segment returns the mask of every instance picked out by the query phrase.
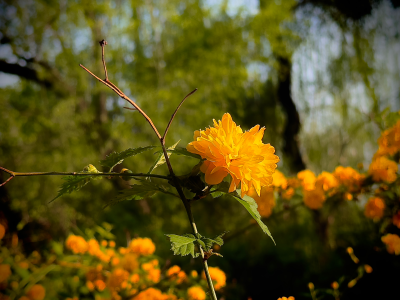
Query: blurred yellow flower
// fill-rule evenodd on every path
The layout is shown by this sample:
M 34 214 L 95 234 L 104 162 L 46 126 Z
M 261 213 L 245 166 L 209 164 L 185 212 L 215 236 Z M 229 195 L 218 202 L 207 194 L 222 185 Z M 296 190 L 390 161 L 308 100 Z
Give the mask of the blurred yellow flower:
M 79 236 L 71 235 L 67 238 L 66 243 L 66 247 L 71 250 L 72 250 L 73 253 L 78 254 L 78 253 L 83 254 L 88 250 L 88 244 L 85 240 L 85 239 Z
M 0 240 L 4 237 L 5 233 L 5 228 L 1 223 L 0 225 Z
M 108 278 L 107 285 L 111 290 L 120 288 L 123 282 L 129 279 L 129 272 L 126 271 L 126 270 L 119 268 L 115 269 L 114 269 Z
M 282 198 L 285 200 L 290 200 L 293 196 L 295 192 L 294 188 L 293 187 L 289 187 L 289 188 L 283 191 L 282 194 Z
M 325 191 L 326 191 L 330 190 L 339 186 L 339 183 L 335 176 L 328 172 L 324 171 L 317 177 L 316 182 L 316 186 L 320 187 Z
M 201 287 L 197 286 L 192 286 L 194 287 L 190 287 L 187 292 L 189 300 L 204 300 L 206 299 L 206 295 L 204 291 Z
M 34 284 L 27 293 L 27 296 L 32 300 L 43 300 L 45 296 L 46 292 L 44 287 L 43 286 L 39 284 Z
M 99 291 L 103 291 L 106 287 L 106 285 L 104 281 L 100 279 L 99 279 L 95 281 L 94 284 Z
M 257 125 L 248 131 L 244 132 L 232 119 L 229 113 L 225 113 L 222 118 L 222 121 L 214 121 L 214 127 L 207 128 L 206 130 L 195 131 L 194 136 L 194 141 L 188 144 L 187 150 L 192 153 L 198 154 L 205 160 L 201 166 L 201 170 L 205 175 L 205 180 L 208 184 L 213 185 L 218 184 L 229 174 L 232 178 L 229 190 L 231 192 L 237 189 L 240 183 L 242 197 L 248 193 L 250 187 L 253 186 L 259 195 L 262 186 L 269 186 L 272 182 L 272 175 L 276 168 L 276 164 L 280 159 L 274 154 L 275 150 L 270 144 L 263 144 L 262 139 L 265 129 Z
M 191 271 L 191 275 L 193 278 L 197 278 L 198 276 L 198 272 L 194 270 Z
M 137 259 L 137 255 L 133 253 L 128 253 L 122 258 L 121 262 L 121 266 L 126 270 L 129 272 L 132 272 L 138 269 L 139 265 L 139 263 Z
M 355 191 L 359 189 L 361 184 L 365 177 L 366 176 L 362 175 L 354 169 L 350 167 L 337 166 L 333 174 L 336 177 L 340 184 L 341 184 L 348 188 L 350 192 Z
M 378 155 L 393 155 L 398 152 L 400 151 L 400 119 L 394 126 L 384 131 L 381 135 L 381 136 L 378 140 L 379 149 L 377 152 Z
M 259 197 L 253 187 L 249 189 L 248 196 L 252 197 L 256 202 L 258 206 L 258 208 L 257 208 L 259 212 L 262 217 L 269 217 L 272 213 L 273 209 L 276 205 L 274 196 L 274 192 L 272 187 L 262 187 L 261 192 Z
M 86 283 L 86 287 L 90 290 L 88 291 L 93 291 L 95 287 L 93 283 L 94 282 L 88 281 Z
M 175 265 L 173 266 L 167 270 L 167 276 L 171 278 L 172 280 L 176 280 L 176 281 L 178 284 L 183 282 L 186 278 L 187 277 L 185 272 L 181 270 L 181 269 L 179 266 Z
M 385 204 L 384 200 L 378 197 L 371 197 L 365 206 L 365 210 L 364 213 L 366 217 L 372 219 L 376 221 L 382 218 L 385 208 Z
M 337 290 L 339 287 L 339 285 L 337 281 L 333 281 L 335 282 L 332 282 L 331 287 L 335 290 Z
M 312 209 L 317 209 L 322 208 L 324 201 L 325 203 L 326 197 L 322 188 L 316 188 L 312 190 L 304 190 L 304 196 L 303 200 L 305 205 Z
M 133 283 L 135 283 L 139 282 L 140 278 L 138 274 L 134 274 L 130 277 L 130 281 Z
M 281 297 L 277 299 L 279 300 L 294 300 L 296 299 L 292 296 L 288 297 Z
M 115 241 L 109 241 L 109 247 L 114 248 L 116 245 Z
M 304 190 L 309 191 L 314 189 L 315 188 L 316 178 L 315 174 L 310 170 L 303 170 L 297 174 L 297 178 L 300 180 L 301 186 L 302 186 Z
M 398 235 L 394 234 L 387 234 L 381 238 L 382 242 L 386 244 L 387 250 L 390 254 L 400 255 L 400 238 Z
M 128 248 L 131 252 L 142 255 L 149 255 L 153 254 L 155 250 L 155 246 L 151 239 L 147 238 L 135 238 L 130 243 Z
M 371 163 L 369 169 L 369 174 L 371 174 L 374 181 L 379 182 L 383 181 L 388 182 L 390 183 L 395 181 L 397 177 L 396 173 L 398 169 L 397 163 L 391 160 L 390 160 L 384 156 L 378 156 L 380 157 L 375 157 Z
M 134 300 L 166 300 L 169 298 L 168 295 L 164 294 L 159 290 L 154 288 L 149 288 L 144 291 L 140 292 L 138 295 L 131 299 Z
M 276 169 L 272 176 L 273 178 L 272 186 L 279 187 L 285 190 L 287 188 L 288 184 L 288 182 L 286 178 L 283 173 Z
M 10 276 L 12 272 L 11 271 L 10 265 L 6 264 L 1 264 L 0 267 L 0 283 L 6 282 L 9 277 Z
M 364 267 L 365 272 L 368 273 L 372 273 L 373 269 L 370 265 L 365 264 Z
M 220 269 L 217 267 L 209 267 L 209 271 L 211 279 L 216 282 L 214 286 L 215 290 L 219 290 L 220 289 L 226 285 L 226 276 L 224 272 Z M 206 278 L 205 275 L 204 270 L 202 273 L 202 277 L 205 279 Z
M 90 255 L 97 256 L 100 251 L 100 246 L 97 240 L 93 239 L 91 239 L 87 242 L 88 248 L 88 252 Z

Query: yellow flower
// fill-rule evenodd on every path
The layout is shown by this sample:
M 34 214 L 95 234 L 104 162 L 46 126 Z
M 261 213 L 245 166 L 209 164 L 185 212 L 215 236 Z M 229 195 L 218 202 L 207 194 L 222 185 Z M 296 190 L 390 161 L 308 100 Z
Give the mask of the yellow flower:
M 279 300 L 294 300 L 296 299 L 292 296 L 288 297 L 281 297 L 277 299 Z
M 159 282 L 160 280 L 161 273 L 160 269 L 155 268 L 155 264 L 153 262 L 150 262 L 142 264 L 142 269 L 146 271 L 147 273 L 147 279 L 155 283 Z
M 305 190 L 304 193 L 304 198 L 303 200 L 305 205 L 312 209 L 318 209 L 322 207 L 326 199 L 324 192 L 321 188 L 316 188 L 312 190 Z
M 189 300 L 204 300 L 206 299 L 206 295 L 204 291 L 201 287 L 197 286 L 192 286 L 194 287 L 189 288 L 187 292 Z
M 324 171 L 319 175 L 318 176 L 316 180 L 316 185 L 322 187 L 323 190 L 326 191 L 330 190 L 339 186 L 339 183 L 335 176 L 333 174 Z
M 283 173 L 276 169 L 272 176 L 273 178 L 272 186 L 273 184 L 273 186 L 282 188 L 284 190 L 287 188 L 288 184 L 288 182 L 286 178 Z
M 282 192 L 282 198 L 285 200 L 290 200 L 293 196 L 295 192 L 294 188 L 292 187 L 291 187 L 286 190 Z
M 178 284 L 183 282 L 186 278 L 186 273 L 183 271 L 182 271 L 180 267 L 176 265 L 173 266 L 167 270 L 167 276 L 176 281 Z
M 122 258 L 121 265 L 124 269 L 130 272 L 132 272 L 138 269 L 139 265 L 137 258 L 137 255 L 133 253 L 128 253 Z
M 131 242 L 128 249 L 132 252 L 137 254 L 144 255 L 149 255 L 153 254 L 155 250 L 155 246 L 151 239 L 147 238 L 136 238 L 131 241 Z
M 138 274 L 134 274 L 130 277 L 130 281 L 133 283 L 135 283 L 139 282 L 140 278 Z
M 224 272 L 222 270 L 217 267 L 209 267 L 209 271 L 211 279 L 216 282 L 214 286 L 215 290 L 219 290 L 220 289 L 226 285 L 226 276 Z M 203 270 L 202 277 L 205 278 L 205 274 Z
M 136 296 L 131 300 L 166 300 L 169 298 L 168 295 L 163 294 L 160 290 L 153 288 L 149 288 L 141 292 Z
M 84 238 L 83 238 L 79 236 L 71 235 L 67 238 L 66 243 L 66 247 L 71 250 L 76 254 L 80 253 L 83 254 L 88 250 L 88 245 Z
M 276 204 L 275 202 L 274 193 L 273 189 L 270 187 L 263 187 L 261 190 L 260 196 L 258 196 L 254 188 L 252 187 L 249 191 L 249 192 L 248 196 L 252 197 L 256 202 L 258 206 L 258 208 L 257 208 L 259 212 L 262 217 L 269 217 L 272 213 L 272 211 Z
M 194 141 L 188 144 L 187 150 L 192 153 L 198 154 L 205 160 L 201 166 L 201 170 L 205 175 L 205 180 L 208 184 L 213 185 L 218 184 L 229 174 L 232 178 L 229 192 L 236 190 L 240 183 L 242 197 L 247 194 L 250 187 L 253 186 L 259 195 L 262 186 L 269 186 L 272 182 L 272 175 L 276 168 L 276 164 L 280 159 L 274 154 L 275 150 L 270 144 L 263 144 L 262 139 L 265 129 L 257 125 L 248 131 L 244 132 L 232 119 L 228 112 L 222 116 L 222 121 L 214 122 L 214 126 L 205 130 L 195 131 L 194 136 Z
M 111 289 L 115 289 L 120 288 L 123 282 L 129 279 L 129 274 L 127 271 L 120 268 L 117 268 L 116 270 L 115 268 L 108 278 L 107 286 Z
M 191 276 L 194 278 L 197 278 L 198 276 L 198 272 L 196 270 L 192 270 L 191 272 Z
M 386 244 L 387 250 L 390 254 L 400 255 L 400 238 L 398 235 L 394 234 L 387 234 L 381 238 L 382 242 Z
M 373 269 L 370 265 L 365 264 L 364 267 L 364 271 L 365 269 L 366 273 L 372 273 Z
M 300 181 L 303 188 L 303 189 L 307 191 L 312 190 L 315 188 L 316 178 L 315 174 L 312 171 L 308 170 L 303 170 L 297 174 L 297 177 Z
M 32 300 L 43 300 L 46 292 L 44 287 L 43 286 L 39 284 L 34 284 L 27 293 L 27 296 Z
M 95 256 L 97 256 L 100 251 L 101 251 L 100 248 L 98 241 L 94 239 L 90 239 L 87 243 L 88 247 L 88 251 L 90 255 Z
M 369 174 L 371 174 L 374 181 L 379 182 L 383 181 L 388 182 L 390 183 L 395 181 L 397 176 L 396 173 L 398 169 L 397 163 L 391 160 L 390 160 L 384 156 L 379 156 L 381 157 L 375 157 L 371 163 L 369 169 Z
M 5 228 L 1 223 L 0 225 L 0 240 L 4 237 L 5 233 Z
M 106 285 L 104 281 L 100 279 L 99 279 L 95 281 L 94 284 L 99 291 L 103 291 L 106 287 Z
M 86 283 L 86 287 L 90 290 L 88 291 L 93 291 L 94 289 L 94 285 L 91 281 L 87 281 Z
M 393 155 L 399 151 L 400 151 L 400 119 L 394 126 L 386 130 L 382 133 L 380 138 L 378 140 L 379 149 L 377 153 L 379 155 Z
M 7 280 L 11 274 L 11 272 L 10 265 L 6 264 L 1 264 L 0 267 L 0 283 L 6 282 Z
M 364 213 L 366 217 L 372 219 L 376 221 L 382 218 L 384 211 L 385 207 L 385 203 L 382 198 L 377 197 L 374 197 L 370 198 L 365 206 L 365 210 Z
M 109 241 L 109 247 L 114 248 L 116 245 L 115 241 Z
M 337 290 L 339 287 L 339 285 L 337 281 L 333 281 L 335 282 L 332 282 L 331 287 L 335 290 Z
M 354 191 L 358 190 L 361 184 L 364 179 L 364 175 L 362 175 L 354 169 L 350 167 L 348 167 L 338 166 L 333 173 L 334 176 L 338 179 L 339 183 L 343 185 L 349 189 L 349 191 Z

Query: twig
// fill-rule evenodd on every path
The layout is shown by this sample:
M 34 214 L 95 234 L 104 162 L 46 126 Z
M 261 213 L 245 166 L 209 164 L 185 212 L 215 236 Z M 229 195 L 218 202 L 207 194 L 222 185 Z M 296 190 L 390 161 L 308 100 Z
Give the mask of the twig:
M 107 41 L 104 40 L 104 39 L 99 42 L 99 43 L 102 48 L 102 58 L 103 66 L 105 74 L 105 81 L 108 81 L 108 76 L 106 66 L 105 57 L 104 59 L 105 55 L 105 45 L 107 45 Z
M 151 177 L 163 179 L 170 180 L 170 177 L 161 175 L 154 174 L 136 173 L 126 173 L 104 172 L 95 173 L 83 172 L 28 172 L 30 173 L 22 172 L 17 172 L 11 171 L 0 166 L 0 169 L 11 175 L 5 182 L 0 185 L 1 186 L 10 181 L 13 177 L 22 176 L 42 176 L 51 175 L 74 176 L 110 176 L 133 177 Z
M 197 88 L 191 92 L 185 96 L 185 97 L 178 106 L 171 117 L 171 118 L 166 128 L 161 140 L 163 145 L 165 145 L 165 138 L 167 134 L 172 122 L 176 115 L 178 111 L 186 99 L 197 91 L 198 90 Z
M 102 47 L 102 54 L 103 64 L 105 71 L 106 75 L 106 79 L 104 80 L 103 80 L 94 74 L 88 69 L 81 64 L 79 66 L 81 67 L 92 76 L 102 83 L 104 84 L 111 89 L 122 98 L 127 101 L 132 105 L 136 108 L 135 109 L 139 111 L 148 122 L 156 134 L 159 140 L 160 138 L 161 140 L 161 136 L 157 129 L 152 121 L 142 109 L 132 100 L 127 96 L 115 85 L 110 81 L 109 82 L 105 64 L 104 55 L 104 46 L 102 42 L 106 42 L 104 40 L 99 43 Z

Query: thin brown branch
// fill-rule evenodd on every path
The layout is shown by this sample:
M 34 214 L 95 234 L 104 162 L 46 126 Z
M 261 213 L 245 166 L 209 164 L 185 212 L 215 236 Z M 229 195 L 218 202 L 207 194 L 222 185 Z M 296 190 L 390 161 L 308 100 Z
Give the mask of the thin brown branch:
M 94 74 L 89 70 L 81 64 L 80 63 L 80 67 L 81 67 L 91 75 L 99 81 L 104 84 L 111 89 L 122 98 L 127 101 L 132 105 L 141 113 L 148 122 L 156 134 L 159 139 L 161 140 L 161 136 L 158 131 L 153 122 L 152 121 L 142 109 L 132 100 L 121 91 L 121 90 L 108 80 L 103 80 Z
M 107 45 L 107 43 L 104 39 L 99 42 L 99 43 L 102 48 L 102 61 L 105 74 L 105 81 L 108 81 L 108 75 L 106 66 L 105 57 L 105 45 Z
M 186 99 L 197 91 L 198 90 L 197 88 L 191 92 L 187 95 L 185 97 L 178 106 L 171 117 L 171 118 L 166 128 L 162 138 L 161 140 L 163 145 L 165 145 L 165 139 L 172 122 L 176 115 L 178 111 Z
M 82 172 L 17 172 L 11 171 L 2 167 L 0 167 L 0 169 L 11 175 L 11 177 L 24 176 L 45 176 L 50 175 L 73 176 L 109 176 L 132 177 L 151 177 L 163 179 L 167 180 L 171 179 L 167 176 L 159 175 L 155 174 L 139 173 L 125 173 L 103 172 L 96 173 Z

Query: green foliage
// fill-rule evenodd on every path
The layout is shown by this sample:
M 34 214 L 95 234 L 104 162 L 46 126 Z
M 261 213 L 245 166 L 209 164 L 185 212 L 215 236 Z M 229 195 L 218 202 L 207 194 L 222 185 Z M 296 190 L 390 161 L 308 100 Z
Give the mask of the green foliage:
M 225 235 L 226 232 L 223 233 L 213 238 L 211 238 L 201 237 L 201 241 L 205 244 L 201 246 L 206 250 L 204 251 L 209 251 L 215 243 L 216 245 L 222 246 L 224 243 L 222 236 Z
M 166 162 L 163 152 L 161 152 L 158 157 L 154 163 L 150 168 L 148 172 L 148 174 L 152 173 L 153 170 L 162 165 Z M 172 153 L 171 150 L 174 150 L 176 146 L 177 146 L 180 141 L 180 140 L 177 142 L 172 146 L 167 149 L 168 158 L 169 157 L 170 157 Z
M 186 148 L 181 147 L 177 147 L 174 149 L 170 149 L 171 154 L 183 155 L 184 156 L 195 158 L 201 160 L 202 160 L 201 156 L 197 154 L 192 153 L 186 150 Z
M 113 168 L 117 165 L 122 163 L 125 159 L 155 148 L 157 146 L 148 146 L 146 147 L 130 148 L 118 153 L 119 152 L 114 152 L 110 154 L 106 157 L 106 159 L 100 161 L 101 165 L 105 168 L 108 169 L 108 172 L 112 172 Z
M 257 209 L 258 205 L 254 199 L 246 195 L 243 198 L 239 196 L 241 192 L 240 188 L 235 192 L 228 195 L 230 195 L 246 208 L 246 209 L 258 224 L 260 226 L 264 233 L 265 233 L 271 238 L 274 243 L 275 244 L 276 244 L 267 226 L 262 222 L 261 217 Z
M 118 196 L 109 202 L 106 206 L 112 205 L 123 201 L 140 200 L 151 197 L 159 192 L 167 193 L 167 189 L 163 186 L 155 183 L 155 182 L 147 180 L 140 180 L 142 184 L 133 184 L 130 189 L 126 189 L 119 192 Z
M 194 253 L 195 247 L 194 242 L 197 240 L 195 236 L 191 234 L 187 234 L 183 236 L 171 234 L 167 234 L 165 235 L 169 237 L 171 244 L 172 248 L 171 249 L 174 253 L 174 255 L 178 255 L 185 256 L 189 254 L 191 254 L 193 258 L 198 257 L 199 253 Z

